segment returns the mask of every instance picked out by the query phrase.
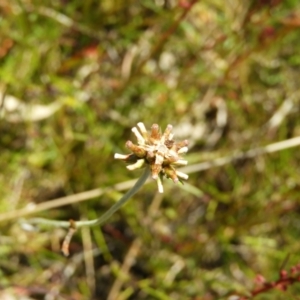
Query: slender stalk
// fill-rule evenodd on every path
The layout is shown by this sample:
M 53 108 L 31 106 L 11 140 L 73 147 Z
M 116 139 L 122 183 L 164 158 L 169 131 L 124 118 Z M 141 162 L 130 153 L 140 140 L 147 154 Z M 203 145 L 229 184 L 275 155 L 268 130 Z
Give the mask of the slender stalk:
M 143 186 L 150 174 L 150 170 L 147 166 L 143 173 L 131 189 L 126 192 L 121 198 L 118 202 L 117 202 L 108 210 L 101 216 L 97 219 L 84 221 L 74 221 L 75 228 L 78 228 L 86 226 L 90 226 L 101 225 L 106 221 L 120 208 Z M 42 218 L 33 218 L 27 220 L 23 219 L 19 221 L 23 226 L 25 228 L 31 225 L 38 225 L 41 227 L 59 227 L 70 228 L 70 221 L 59 221 Z

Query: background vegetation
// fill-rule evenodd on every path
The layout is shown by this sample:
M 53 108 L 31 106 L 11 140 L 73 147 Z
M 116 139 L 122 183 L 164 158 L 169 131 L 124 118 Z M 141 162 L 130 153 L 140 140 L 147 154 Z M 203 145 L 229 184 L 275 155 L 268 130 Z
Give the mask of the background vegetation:
M 113 159 L 114 152 L 126 153 L 124 145 L 128 139 L 134 139 L 130 130 L 140 120 L 148 127 L 157 122 L 164 129 L 167 124 L 174 124 L 177 139 L 189 139 L 191 147 L 187 157 L 190 166 L 300 135 L 299 101 L 300 39 L 300 5 L 298 0 L 227 0 L 144 0 L 140 1 L 104 0 L 69 1 L 63 0 L 1 0 L 0 5 L 0 94 L 0 148 L 0 218 L 1 224 L 0 247 L 0 299 L 107 299 L 111 300 L 140 299 L 204 299 L 251 299 L 254 290 L 263 287 L 264 277 L 269 282 L 284 278 L 283 269 L 298 273 L 295 267 L 300 261 L 299 229 L 300 153 L 297 147 L 273 153 L 235 160 L 218 167 L 211 166 L 201 172 L 189 169 L 190 178 L 185 185 L 175 185 L 166 180 L 164 195 L 158 194 L 155 182 L 150 182 L 103 226 L 83 229 L 75 234 L 70 245 L 70 257 L 61 256 L 60 247 L 67 231 L 59 228 L 44 230 L 21 227 L 19 218 L 37 216 L 59 220 L 92 219 L 104 213 L 132 183 L 110 189 L 101 195 L 101 189 L 138 177 L 140 172 L 129 172 L 122 163 Z M 300 285 L 296 282 L 283 291 L 283 284 L 259 294 L 254 299 L 300 299 Z

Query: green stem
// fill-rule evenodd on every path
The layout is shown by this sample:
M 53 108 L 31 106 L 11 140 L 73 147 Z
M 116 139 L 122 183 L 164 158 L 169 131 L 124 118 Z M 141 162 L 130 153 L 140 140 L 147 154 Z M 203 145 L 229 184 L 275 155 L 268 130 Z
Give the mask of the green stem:
M 144 171 L 144 172 L 131 189 L 124 194 L 121 199 L 117 202 L 108 210 L 104 214 L 98 218 L 93 220 L 81 221 L 74 221 L 75 228 L 78 228 L 86 226 L 90 226 L 101 225 L 106 221 L 120 208 L 141 188 L 148 178 L 150 173 L 150 170 L 147 166 Z M 36 225 L 49 227 L 50 226 L 55 227 L 59 227 L 70 228 L 70 221 L 59 221 L 41 218 L 33 218 L 26 220 L 23 219 L 20 221 L 23 226 L 24 227 L 32 225 Z

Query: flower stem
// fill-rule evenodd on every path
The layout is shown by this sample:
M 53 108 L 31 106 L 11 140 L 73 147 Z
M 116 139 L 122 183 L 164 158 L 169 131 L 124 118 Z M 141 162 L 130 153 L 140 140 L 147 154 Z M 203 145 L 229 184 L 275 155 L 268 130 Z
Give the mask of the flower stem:
M 118 202 L 117 202 L 108 210 L 101 216 L 97 219 L 84 221 L 75 221 L 74 224 L 76 228 L 87 226 L 93 226 L 102 224 L 106 221 L 120 208 L 141 188 L 148 178 L 150 173 L 150 168 L 146 167 L 143 173 L 131 189 L 126 192 L 121 198 Z M 24 228 L 28 228 L 31 225 L 38 225 L 41 227 L 59 227 L 70 228 L 70 221 L 59 221 L 42 218 L 32 218 L 27 220 L 22 219 L 20 222 Z

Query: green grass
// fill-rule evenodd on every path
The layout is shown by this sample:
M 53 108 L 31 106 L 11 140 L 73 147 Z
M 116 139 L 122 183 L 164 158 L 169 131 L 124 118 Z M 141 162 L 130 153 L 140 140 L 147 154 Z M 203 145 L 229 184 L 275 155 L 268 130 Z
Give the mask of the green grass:
M 299 102 L 299 1 L 237 1 L 197 1 L 189 8 L 186 1 L 42 1 L 13 0 L 1 3 L 0 32 L 0 100 L 6 95 L 16 97 L 24 112 L 7 112 L 8 97 L 0 107 L 0 218 L 17 213 L 20 209 L 44 203 L 58 198 L 112 185 L 136 178 L 142 173 L 128 171 L 123 163 L 113 159 L 114 153 L 126 153 L 125 141 L 134 139 L 130 129 L 142 120 L 148 129 L 155 122 L 164 129 L 167 124 L 174 124 L 175 140 L 189 139 L 191 144 L 187 159 L 191 165 L 295 137 L 300 135 Z M 173 185 L 170 180 L 164 183 L 165 193 L 159 196 L 154 180 L 148 184 L 102 226 L 75 234 L 70 245 L 70 257 L 66 258 L 60 254 L 60 246 L 67 232 L 60 228 L 37 231 L 23 231 L 17 216 L 1 222 L 0 251 L 0 298 L 12 294 L 17 300 L 19 288 L 31 299 L 154 299 L 197 300 L 228 299 L 229 295 L 250 295 L 257 274 L 261 274 L 269 281 L 277 280 L 281 269 L 288 270 L 299 263 L 299 152 L 297 147 L 248 159 L 242 159 L 200 172 L 192 172 L 186 185 Z M 97 218 L 119 199 L 126 189 L 119 189 L 67 205 L 34 213 L 33 217 L 44 217 L 56 220 L 83 220 Z M 295 281 L 286 292 L 273 289 L 258 295 L 254 299 L 299 299 L 300 283 Z M 40 104 L 50 114 L 42 120 L 34 120 L 40 114 L 32 112 Z M 60 106 L 55 112 L 50 109 L 53 104 Z M 278 124 L 271 117 L 280 116 Z

